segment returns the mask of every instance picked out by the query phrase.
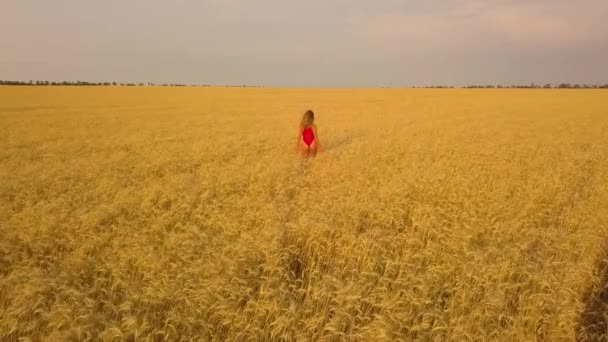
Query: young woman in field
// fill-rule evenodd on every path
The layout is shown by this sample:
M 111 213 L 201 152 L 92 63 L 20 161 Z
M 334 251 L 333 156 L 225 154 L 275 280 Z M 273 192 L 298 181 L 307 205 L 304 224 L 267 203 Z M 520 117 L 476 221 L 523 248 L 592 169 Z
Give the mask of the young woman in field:
M 313 157 L 317 155 L 317 151 L 321 149 L 316 125 L 314 123 L 314 114 L 311 110 L 307 110 L 304 114 L 299 125 L 296 143 L 296 152 L 301 149 L 302 154 L 303 158 L 307 159 L 311 156 Z

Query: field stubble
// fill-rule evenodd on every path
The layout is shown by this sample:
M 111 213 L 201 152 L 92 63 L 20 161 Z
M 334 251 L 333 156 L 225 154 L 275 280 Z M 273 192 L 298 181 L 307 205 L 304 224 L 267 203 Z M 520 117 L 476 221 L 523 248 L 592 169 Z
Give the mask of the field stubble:
M 382 90 L 298 89 L 1 87 L 0 96 L 0 339 L 100 339 L 303 340 L 566 340 L 599 338 L 606 330 L 608 230 L 608 95 L 600 90 Z M 315 110 L 324 153 L 302 166 L 292 150 L 299 116 L 308 108 Z

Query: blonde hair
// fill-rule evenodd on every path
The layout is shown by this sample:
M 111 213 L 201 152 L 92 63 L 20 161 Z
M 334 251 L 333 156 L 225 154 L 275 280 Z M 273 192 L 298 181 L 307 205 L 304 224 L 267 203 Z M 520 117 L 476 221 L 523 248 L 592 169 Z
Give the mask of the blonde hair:
M 300 126 L 302 128 L 306 128 L 311 127 L 314 121 L 314 115 L 313 111 L 309 110 L 307 110 L 304 114 L 301 121 Z

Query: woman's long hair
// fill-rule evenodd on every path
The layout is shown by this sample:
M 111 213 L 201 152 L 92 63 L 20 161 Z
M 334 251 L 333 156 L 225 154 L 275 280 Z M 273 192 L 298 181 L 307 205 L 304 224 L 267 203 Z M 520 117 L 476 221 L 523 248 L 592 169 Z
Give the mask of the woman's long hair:
M 307 128 L 312 126 L 314 121 L 314 115 L 313 111 L 309 110 L 307 110 L 304 114 L 301 121 L 300 126 L 302 128 Z

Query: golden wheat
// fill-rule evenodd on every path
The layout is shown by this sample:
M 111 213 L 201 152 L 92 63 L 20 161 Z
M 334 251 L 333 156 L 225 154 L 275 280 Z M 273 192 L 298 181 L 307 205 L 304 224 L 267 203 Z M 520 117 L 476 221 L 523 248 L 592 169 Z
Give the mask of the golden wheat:
M 608 270 L 601 261 L 608 256 L 608 95 L 604 90 L 378 90 L 226 88 L 1 87 L 0 98 L 0 340 L 137 340 L 141 339 L 250 340 L 565 340 L 597 338 L 607 329 L 600 296 L 608 278 Z M 303 165 L 292 149 L 301 112 L 313 108 L 325 152 Z

